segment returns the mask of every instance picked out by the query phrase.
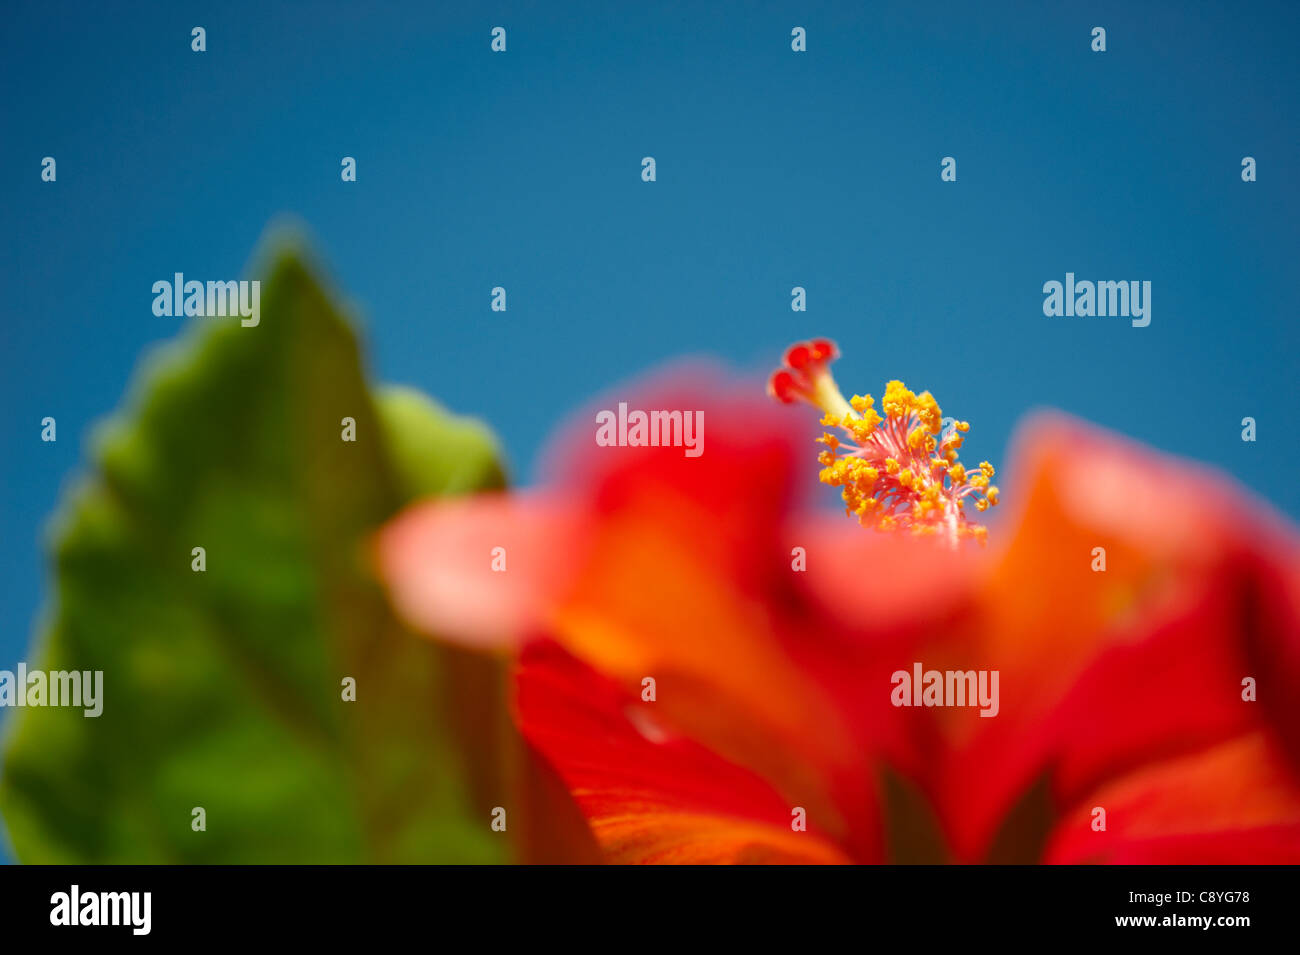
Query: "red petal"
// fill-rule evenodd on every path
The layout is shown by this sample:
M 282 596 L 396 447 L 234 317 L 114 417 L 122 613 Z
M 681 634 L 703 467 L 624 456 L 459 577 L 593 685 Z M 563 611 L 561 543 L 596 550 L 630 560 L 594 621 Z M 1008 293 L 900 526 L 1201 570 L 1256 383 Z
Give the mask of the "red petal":
M 795 804 L 756 774 L 731 763 L 691 739 L 679 736 L 660 724 L 661 703 L 641 700 L 638 687 L 623 690 L 550 643 L 537 643 L 526 649 L 517 678 L 517 706 L 520 721 L 531 743 L 550 760 L 575 796 L 609 861 L 621 863 L 837 863 L 850 861 L 818 828 L 816 816 L 808 820 L 808 831 L 794 831 L 791 826 Z M 665 695 L 680 691 L 671 681 L 664 680 L 657 691 Z
M 1045 860 L 1060 863 L 1165 864 L 1267 864 L 1294 863 L 1300 856 L 1300 791 L 1285 757 L 1265 735 L 1255 732 L 1193 755 L 1161 761 L 1141 768 L 1090 794 L 1063 816 Z M 1105 830 L 1093 829 L 1097 808 L 1105 810 Z
M 1019 523 L 991 527 L 990 538 L 1009 534 L 995 567 L 963 622 L 922 657 L 928 669 L 997 669 L 1000 674 L 1000 714 L 990 719 L 960 707 L 931 711 L 948 743 L 930 762 L 940 768 L 929 781 L 960 859 L 980 859 L 1006 814 L 1035 779 L 1050 771 L 1053 797 L 1065 805 L 1146 763 L 1198 752 L 1271 722 L 1269 707 L 1241 699 L 1243 677 L 1277 680 L 1268 692 L 1282 698 L 1297 691 L 1294 675 L 1261 673 L 1251 654 L 1258 646 L 1276 647 L 1300 625 L 1272 577 L 1298 565 L 1295 539 L 1280 543 L 1276 534 L 1240 503 L 1240 494 L 1215 475 L 1064 418 L 1041 420 L 1022 433 L 1021 446 L 1031 449 L 1006 469 L 1015 481 L 1005 497 L 1022 503 Z M 1106 570 L 1092 570 L 1097 547 L 1105 548 Z M 1220 797 L 1229 799 L 1226 779 Z

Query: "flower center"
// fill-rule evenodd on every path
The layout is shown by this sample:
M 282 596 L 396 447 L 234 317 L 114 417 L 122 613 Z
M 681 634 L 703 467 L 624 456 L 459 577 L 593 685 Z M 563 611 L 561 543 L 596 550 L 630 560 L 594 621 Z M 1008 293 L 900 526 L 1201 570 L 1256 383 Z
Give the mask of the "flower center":
M 828 367 L 839 354 L 834 343 L 823 338 L 795 344 L 786 351 L 782 367 L 773 373 L 768 384 L 769 394 L 786 404 L 802 400 L 823 411 L 822 426 L 839 429 L 839 434 L 828 431 L 816 440 L 826 446 L 819 454 L 821 482 L 841 489 L 847 514 L 857 516 L 861 524 L 883 531 L 907 531 L 920 535 L 941 535 L 955 545 L 963 537 L 986 540 L 986 527 L 969 521 L 964 510 L 969 500 L 980 513 L 999 502 L 999 489 L 991 484 L 995 468 L 986 461 L 968 472 L 957 455 L 970 425 L 958 420 L 945 430 L 940 408 L 929 391 L 915 394 L 898 380 L 888 382 L 878 412 L 872 395 L 855 395 L 846 401 Z

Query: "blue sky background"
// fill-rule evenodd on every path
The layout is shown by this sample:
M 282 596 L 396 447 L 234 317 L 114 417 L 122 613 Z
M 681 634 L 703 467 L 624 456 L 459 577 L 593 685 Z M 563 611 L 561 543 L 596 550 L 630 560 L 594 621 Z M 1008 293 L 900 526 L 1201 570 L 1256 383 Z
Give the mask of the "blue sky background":
M 831 334 L 847 353 L 838 375 L 850 390 L 878 390 L 892 376 L 934 392 L 946 410 L 973 421 L 972 455 L 1001 463 L 1015 422 L 1030 407 L 1054 406 L 1229 471 L 1294 519 L 1300 517 L 1300 458 L 1294 440 L 1298 378 L 1296 293 L 1300 200 L 1296 147 L 1300 4 L 1290 3 L 645 3 L 439 5 L 423 3 L 8 3 L 0 36 L 0 205 L 3 209 L 0 459 L 0 669 L 23 659 L 47 586 L 41 535 L 94 423 L 118 405 L 141 352 L 179 332 L 178 320 L 153 316 L 151 282 L 180 270 L 193 278 L 237 278 L 270 219 L 289 212 L 306 224 L 338 287 L 358 306 L 375 375 L 415 385 L 493 424 L 523 480 L 554 423 L 594 393 L 675 356 L 706 352 L 761 375 L 794 338 Z M 1088 279 L 1147 279 L 1153 283 L 1152 325 L 1136 330 L 1126 320 L 1044 318 L 1041 286 L 1069 271 Z M 40 442 L 40 419 L 58 418 L 58 444 Z M 492 286 L 508 288 L 508 313 L 489 311 Z M 358 158 L 358 183 L 339 181 L 343 155 Z M 791 286 L 808 288 L 808 313 L 790 311 Z M 1239 440 L 1243 415 L 1259 419 L 1258 443 Z M 957 158 L 958 182 L 940 182 L 940 157 Z M 190 52 L 190 27 L 207 28 L 207 53 Z M 491 54 L 489 30 L 507 28 L 508 52 Z M 808 52 L 790 52 L 790 29 L 807 28 Z M 640 181 L 643 155 L 657 157 L 658 182 Z M 1090 29 L 1107 28 L 1108 52 L 1090 51 Z M 58 182 L 40 181 L 40 159 L 57 158 Z M 1240 181 L 1244 155 L 1258 159 L 1258 182 Z

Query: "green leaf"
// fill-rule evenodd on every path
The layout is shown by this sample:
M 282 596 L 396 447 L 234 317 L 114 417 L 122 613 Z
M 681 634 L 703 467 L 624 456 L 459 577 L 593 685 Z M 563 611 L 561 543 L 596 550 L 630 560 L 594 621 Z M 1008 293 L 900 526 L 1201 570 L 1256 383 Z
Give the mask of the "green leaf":
M 472 420 L 454 418 L 422 392 L 409 388 L 388 386 L 378 392 L 382 432 L 403 491 L 410 498 L 438 495 L 452 495 L 477 490 L 503 488 L 506 482 L 501 465 L 490 445 L 486 446 L 482 427 Z
M 475 711 L 475 739 L 462 738 L 464 684 L 500 693 L 499 666 L 430 644 L 397 622 L 369 568 L 368 541 L 376 528 L 416 494 L 462 492 L 503 483 L 495 446 L 487 432 L 405 389 L 375 400 L 365 382 L 354 333 L 298 255 L 287 249 L 276 254 L 262 284 L 260 325 L 244 328 L 237 319 L 207 318 L 143 370 L 134 400 L 99 433 L 92 471 L 64 504 L 54 530 L 55 597 L 31 667 L 103 671 L 103 714 L 89 719 L 78 708 L 15 709 L 0 788 L 0 804 L 17 857 L 25 862 L 146 863 L 501 861 L 509 856 L 504 836 L 490 829 L 491 810 L 513 754 L 509 728 L 478 725 L 505 717 L 504 707 Z M 206 572 L 191 570 L 195 546 L 206 550 Z M 356 702 L 342 700 L 343 678 L 356 679 Z M 341 440 L 344 417 L 355 419 L 355 442 Z M 192 830 L 193 808 L 206 811 L 206 831 Z

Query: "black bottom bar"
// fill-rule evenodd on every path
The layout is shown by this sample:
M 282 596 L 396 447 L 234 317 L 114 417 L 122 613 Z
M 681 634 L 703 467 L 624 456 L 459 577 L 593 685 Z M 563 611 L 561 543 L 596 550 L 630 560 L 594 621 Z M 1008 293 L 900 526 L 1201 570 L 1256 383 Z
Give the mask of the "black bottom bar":
M 783 930 L 810 940 L 847 929 L 862 939 L 877 931 L 916 933 L 917 940 L 1016 940 L 1086 936 L 1187 939 L 1196 936 L 1229 942 L 1256 932 L 1288 929 L 1296 882 L 1295 867 L 915 867 L 836 869 L 703 869 L 647 870 L 394 867 L 10 867 L 0 868 L 0 911 L 5 939 L 75 937 L 84 944 L 116 937 L 130 943 L 201 941 L 205 943 L 279 937 L 336 944 L 347 939 L 370 940 L 413 933 L 449 942 L 463 931 L 490 942 L 511 931 L 525 931 L 532 940 L 565 939 L 619 930 L 655 934 L 704 926 L 732 937 Z

